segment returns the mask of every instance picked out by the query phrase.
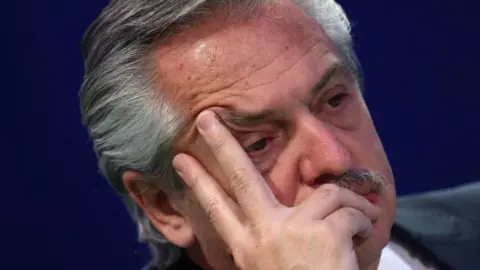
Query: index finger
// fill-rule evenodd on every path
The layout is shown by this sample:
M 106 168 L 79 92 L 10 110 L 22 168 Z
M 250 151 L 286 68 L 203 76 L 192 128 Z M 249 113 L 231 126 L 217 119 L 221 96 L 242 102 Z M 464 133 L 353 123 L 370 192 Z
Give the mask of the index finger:
M 220 123 L 213 112 L 207 110 L 200 113 L 196 122 L 199 132 L 209 146 L 220 167 L 227 179 L 228 183 L 234 194 L 238 203 L 244 212 L 245 216 L 251 219 L 264 219 L 279 203 L 268 186 L 265 180 L 257 170 L 246 153 L 227 128 Z

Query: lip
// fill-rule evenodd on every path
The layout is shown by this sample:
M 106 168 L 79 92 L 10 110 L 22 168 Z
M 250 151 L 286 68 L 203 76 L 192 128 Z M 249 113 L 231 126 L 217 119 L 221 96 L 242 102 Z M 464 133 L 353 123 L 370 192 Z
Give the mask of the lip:
M 373 204 L 378 205 L 379 203 L 380 197 L 378 193 L 370 192 L 372 193 L 368 193 L 364 195 L 363 196 L 369 201 Z

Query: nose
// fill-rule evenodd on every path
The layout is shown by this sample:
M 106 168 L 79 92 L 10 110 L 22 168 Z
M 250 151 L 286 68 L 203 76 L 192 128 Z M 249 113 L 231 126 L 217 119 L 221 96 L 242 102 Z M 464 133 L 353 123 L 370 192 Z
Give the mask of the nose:
M 302 150 L 301 156 L 299 160 L 299 168 L 302 180 L 309 185 L 313 185 L 321 177 L 327 175 L 340 175 L 346 172 L 351 167 L 351 158 L 349 152 L 335 134 L 342 131 L 335 127 L 318 119 L 318 118 L 309 113 L 304 115 L 298 123 L 297 129 L 298 141 Z

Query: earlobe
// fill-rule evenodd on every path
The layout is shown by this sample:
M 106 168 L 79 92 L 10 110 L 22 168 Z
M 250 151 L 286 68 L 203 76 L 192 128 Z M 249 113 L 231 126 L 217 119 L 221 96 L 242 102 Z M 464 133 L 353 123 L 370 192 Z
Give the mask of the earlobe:
M 154 185 L 139 172 L 129 170 L 124 173 L 123 178 L 123 182 L 131 198 L 144 212 L 149 219 L 152 225 L 165 237 L 172 243 L 180 247 L 185 248 L 191 245 L 195 242 L 195 235 L 192 227 L 189 223 L 186 218 L 181 215 L 178 205 L 174 205 L 166 193 Z
M 162 224 L 154 224 L 155 227 L 159 229 L 164 236 L 172 243 L 179 247 L 186 248 L 194 244 L 196 239 L 191 226 L 187 223 L 183 217 L 176 222 L 174 220 L 170 225 Z M 173 219 L 177 219 L 174 216 Z

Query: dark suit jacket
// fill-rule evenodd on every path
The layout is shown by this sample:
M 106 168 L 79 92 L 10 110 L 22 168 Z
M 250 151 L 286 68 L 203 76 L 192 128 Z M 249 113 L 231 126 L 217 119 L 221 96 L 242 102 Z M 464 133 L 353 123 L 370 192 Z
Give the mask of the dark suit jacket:
M 397 204 L 397 214 L 394 227 L 392 229 L 392 238 L 411 246 L 419 254 L 423 254 L 426 258 L 434 261 L 442 269 L 467 270 L 480 270 L 480 182 L 476 182 L 445 190 L 403 197 L 399 198 Z
M 480 270 L 480 182 L 479 182 L 450 189 L 402 197 L 397 200 L 397 216 L 392 231 L 392 238 L 404 244 L 417 255 L 421 255 L 424 260 L 431 261 L 441 270 L 445 269 L 460 270 Z M 191 270 L 200 269 L 191 262 L 185 255 L 171 270 L 187 269 Z

